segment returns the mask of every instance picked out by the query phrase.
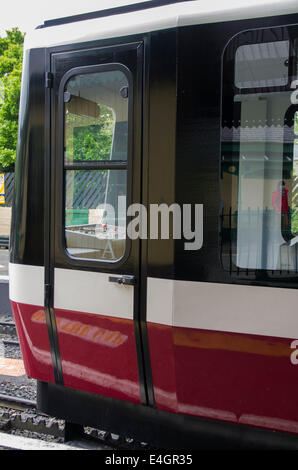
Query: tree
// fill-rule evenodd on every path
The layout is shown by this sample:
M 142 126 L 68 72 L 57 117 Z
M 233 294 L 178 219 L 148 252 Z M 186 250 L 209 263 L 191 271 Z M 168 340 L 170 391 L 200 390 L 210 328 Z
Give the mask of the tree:
M 6 31 L 6 37 L 0 37 L 0 165 L 3 169 L 12 167 L 15 161 L 16 155 L 18 124 L 19 104 L 21 83 L 22 65 L 24 35 L 18 28 L 14 28 L 10 31 Z
M 115 121 L 112 109 L 104 105 L 100 104 L 100 113 L 99 117 L 81 116 L 70 113 L 66 114 L 66 141 L 67 157 L 70 161 L 81 160 L 102 160 L 109 159 L 112 148 L 112 143 Z

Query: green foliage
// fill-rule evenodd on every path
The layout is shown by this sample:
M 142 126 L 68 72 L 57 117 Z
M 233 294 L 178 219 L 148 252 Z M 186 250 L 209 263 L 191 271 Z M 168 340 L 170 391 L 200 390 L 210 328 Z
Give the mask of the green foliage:
M 66 139 L 67 159 L 71 161 L 80 160 L 98 161 L 99 160 L 109 159 L 111 151 L 114 127 L 115 124 L 112 110 L 108 107 L 100 104 L 100 114 L 99 118 L 93 118 L 71 114 L 67 114 L 66 121 Z
M 21 85 L 22 63 L 23 48 L 24 34 L 20 32 L 18 28 L 14 28 L 10 31 L 6 31 L 6 37 L 0 39 L 0 167 L 7 168 L 12 166 L 16 157 L 17 136 L 18 128 L 18 119 L 20 92 Z
M 294 132 L 297 136 L 298 134 L 298 112 L 296 111 L 294 115 Z

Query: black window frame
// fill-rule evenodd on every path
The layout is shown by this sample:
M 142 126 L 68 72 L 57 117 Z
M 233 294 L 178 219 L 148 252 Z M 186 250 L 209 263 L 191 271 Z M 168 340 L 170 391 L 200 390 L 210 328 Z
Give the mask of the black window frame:
M 232 37 L 224 47 L 221 58 L 221 108 L 220 157 L 219 162 L 220 188 L 221 200 L 219 210 L 219 257 L 222 270 L 229 273 L 230 277 L 234 277 L 239 280 L 242 278 L 246 280 L 256 280 L 277 281 L 281 279 L 298 278 L 298 256 L 295 270 L 277 270 L 250 268 L 241 268 L 234 264 L 232 254 L 232 244 L 233 242 L 231 230 L 232 224 L 232 201 L 231 194 L 232 188 L 229 189 L 229 196 L 230 206 L 229 213 L 225 215 L 229 220 L 229 236 L 226 244 L 229 244 L 230 248 L 228 268 L 224 265 L 223 259 L 224 247 L 223 241 L 224 221 L 224 202 L 222 198 L 223 190 L 223 175 L 224 153 L 223 148 L 222 129 L 226 126 L 232 125 L 234 121 L 234 109 L 231 105 L 234 101 L 235 95 L 259 94 L 265 93 L 286 91 L 293 92 L 294 90 L 291 86 L 292 81 L 298 79 L 298 62 L 295 56 L 295 41 L 298 41 L 298 24 L 293 24 L 289 25 L 281 25 L 248 29 L 240 31 Z M 289 51 L 290 65 L 287 84 L 280 86 L 245 88 L 238 88 L 235 83 L 235 59 L 237 49 L 244 45 L 251 45 L 259 43 L 268 43 L 273 42 L 274 35 L 274 31 L 276 35 L 278 29 L 281 34 L 281 38 L 274 40 L 277 42 L 281 40 L 289 40 Z M 239 155 L 236 163 L 233 158 L 230 164 L 239 167 Z M 224 111 L 230 107 L 227 121 Z M 284 126 L 287 120 L 287 116 L 284 116 Z M 236 40 L 238 41 L 236 48 L 234 45 Z M 232 55 L 231 53 L 232 47 L 234 47 Z M 289 108 L 293 105 L 289 102 Z
M 238 40 L 237 48 L 235 46 L 232 61 L 230 57 L 229 62 L 232 63 L 231 72 L 233 79 L 231 83 L 234 89 L 234 95 L 239 94 L 253 94 L 273 92 L 284 91 L 288 90 L 293 79 L 293 73 L 294 72 L 293 67 L 294 63 L 290 61 L 290 66 L 288 76 L 288 80 L 286 84 L 267 87 L 238 88 L 235 82 L 235 60 L 236 52 L 239 47 L 253 45 L 260 43 L 261 44 L 283 41 L 289 41 L 289 57 L 294 57 L 294 40 L 298 38 L 298 36 L 289 34 L 293 28 L 298 28 L 298 26 L 294 25 L 292 26 L 279 26 L 245 30 L 239 32 L 227 43 L 223 51 L 222 58 L 222 76 L 224 70 L 225 56 L 235 41 Z M 280 39 L 274 41 L 274 34 L 266 39 L 262 36 L 270 35 L 273 30 L 280 30 L 281 33 L 286 32 L 285 37 L 282 36 Z

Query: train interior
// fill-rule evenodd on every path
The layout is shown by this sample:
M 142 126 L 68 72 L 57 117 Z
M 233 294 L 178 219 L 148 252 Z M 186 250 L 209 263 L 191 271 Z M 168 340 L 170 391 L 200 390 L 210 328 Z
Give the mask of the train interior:
M 294 101 L 289 69 L 296 64 L 297 50 L 297 42 L 294 56 L 290 58 L 289 41 L 280 41 L 273 43 L 265 43 L 239 46 L 235 56 L 233 110 L 233 120 L 222 127 L 222 153 L 223 233 L 230 233 L 230 237 L 222 258 L 225 268 L 229 270 L 260 270 L 297 271 L 298 213 L 297 209 L 298 195 L 298 108 Z

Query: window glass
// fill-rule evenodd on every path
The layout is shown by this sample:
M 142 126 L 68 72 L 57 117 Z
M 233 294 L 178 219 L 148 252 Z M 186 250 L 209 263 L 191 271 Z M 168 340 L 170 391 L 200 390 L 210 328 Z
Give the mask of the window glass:
M 286 85 L 288 81 L 288 75 L 289 41 L 276 41 L 276 42 L 253 44 L 240 46 L 236 51 L 235 62 L 235 85 L 239 88 L 248 88 L 265 87 Z
M 128 99 L 127 94 L 128 85 L 126 76 L 120 71 L 111 71 L 91 74 L 78 75 L 69 80 L 65 89 L 64 97 L 65 105 L 65 162 L 109 160 L 127 160 Z
M 291 203 L 291 234 L 297 236 L 298 234 L 298 111 L 296 111 L 294 115 L 294 137 L 293 160 L 293 173 L 292 177 L 293 183 Z
M 257 35 L 253 32 L 240 35 L 232 41 L 225 52 L 224 65 L 221 159 L 222 197 L 222 215 L 221 220 L 222 234 L 221 251 L 223 266 L 231 271 L 267 270 L 282 273 L 297 272 L 298 262 L 298 211 L 298 106 L 293 99 L 292 81 L 297 79 L 296 73 L 297 40 L 294 44 L 289 40 L 277 40 L 285 37 L 285 31 L 281 28 L 260 33 L 261 43 L 253 43 Z M 266 41 L 266 34 L 268 38 L 276 37 L 276 41 Z M 246 44 L 239 46 L 242 39 Z
M 73 257 L 94 259 L 113 260 L 119 259 L 124 255 L 126 232 L 126 171 L 96 170 L 66 170 L 66 177 L 65 233 L 67 250 Z
M 128 130 L 128 80 L 122 71 L 104 71 L 106 72 L 76 75 L 67 82 L 64 92 L 64 170 L 65 192 L 65 242 L 67 251 L 70 256 L 77 258 L 110 261 L 116 261 L 123 257 L 126 245 L 126 202 L 127 180 Z

